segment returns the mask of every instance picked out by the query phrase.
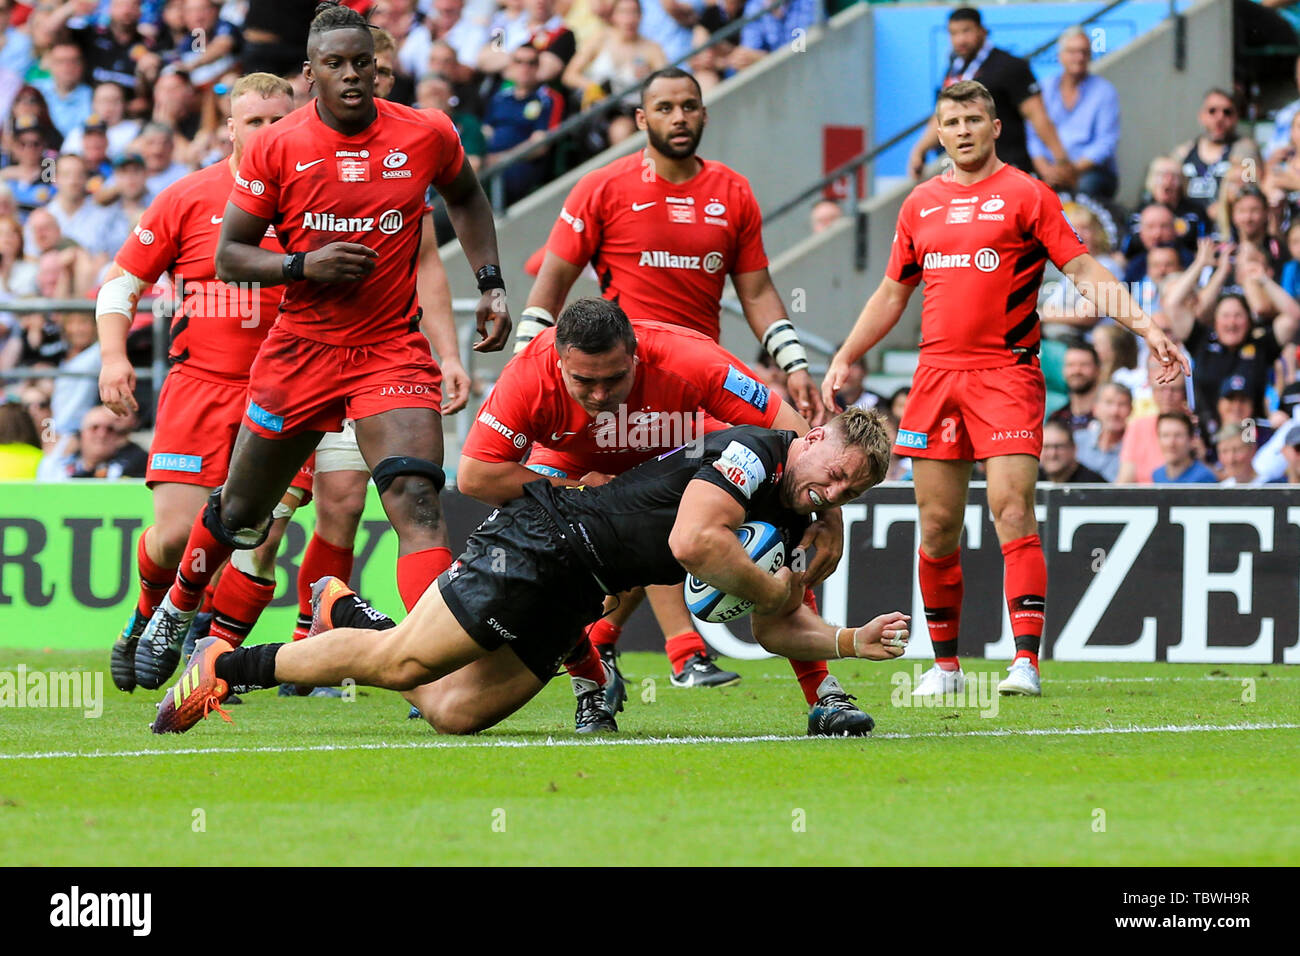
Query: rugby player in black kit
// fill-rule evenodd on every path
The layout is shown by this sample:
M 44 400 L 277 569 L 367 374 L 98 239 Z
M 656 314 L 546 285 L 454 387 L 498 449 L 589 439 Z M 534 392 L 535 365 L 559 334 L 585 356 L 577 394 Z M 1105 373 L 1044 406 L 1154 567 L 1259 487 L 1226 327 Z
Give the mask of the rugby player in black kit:
M 891 447 L 883 419 L 877 412 L 851 409 L 804 435 L 746 425 L 725 429 L 638 466 L 600 487 L 562 488 L 541 480 L 524 485 L 525 496 L 493 512 L 469 539 L 465 553 L 431 585 L 400 626 L 365 603 L 335 577 L 316 582 L 316 635 L 298 643 L 235 648 L 215 637 L 200 641 L 180 680 L 164 697 L 152 729 L 157 733 L 186 731 L 222 703 L 231 692 L 267 688 L 282 682 L 333 687 L 345 681 L 403 691 L 440 678 L 485 656 L 493 663 L 488 680 L 500 700 L 498 722 L 530 700 L 557 671 L 588 625 L 601 615 L 603 597 L 639 586 L 682 583 L 688 571 L 723 591 L 755 602 L 752 623 L 755 639 L 770 652 L 797 660 L 854 657 L 885 661 L 902 655 L 909 637 L 907 614 L 890 611 L 857 628 L 835 628 L 803 604 L 804 576 L 787 566 L 767 575 L 750 560 L 734 532 L 745 521 L 764 520 L 781 530 L 788 548 L 799 541 L 813 512 L 847 503 L 884 479 Z

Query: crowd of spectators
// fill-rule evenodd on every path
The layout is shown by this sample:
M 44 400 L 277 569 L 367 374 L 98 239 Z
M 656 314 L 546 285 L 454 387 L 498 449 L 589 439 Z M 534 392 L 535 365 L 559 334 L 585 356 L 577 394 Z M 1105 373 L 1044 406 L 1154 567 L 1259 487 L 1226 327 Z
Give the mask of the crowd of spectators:
M 1115 156 L 1123 123 L 1115 89 L 1090 71 L 1092 48 L 1084 31 L 1067 29 L 1059 40 L 1060 75 L 1040 86 L 1026 62 L 995 46 L 977 11 L 965 7 L 952 14 L 950 81 L 974 75 L 993 88 L 1012 161 L 1057 188 L 1080 238 L 1193 357 L 1192 379 L 1172 387 L 1151 387 L 1145 348 L 1060 276 L 1049 276 L 1040 303 L 1047 348 L 1063 348 L 1064 406 L 1050 408 L 1052 427 L 1042 469 L 1049 480 L 1173 481 L 1215 480 L 1238 484 L 1283 480 L 1291 474 L 1300 399 L 1295 342 L 1300 313 L 1300 98 L 1280 110 L 1263 150 L 1242 123 L 1242 102 L 1234 91 L 1207 91 L 1196 118 L 1200 134 L 1151 158 L 1137 204 L 1124 207 Z M 261 68 L 292 77 L 300 105 L 312 94 L 299 72 L 314 2 L 296 0 L 46 0 L 35 5 L 0 0 L 0 297 L 93 298 L 104 269 L 153 197 L 184 174 L 228 156 L 228 90 L 239 73 Z M 511 203 L 596 151 L 635 132 L 633 87 L 650 72 L 685 55 L 730 21 L 763 13 L 767 0 L 346 0 L 393 39 L 377 47 L 379 92 L 395 100 L 448 112 L 481 174 L 525 143 L 540 141 L 567 117 L 601 103 L 608 107 L 576 138 L 507 169 L 498 188 Z M 10 383 L 6 397 L 32 417 L 44 475 L 132 474 L 138 467 L 126 432 L 90 437 L 99 360 L 93 321 L 86 313 L 2 311 L 0 315 L 0 368 L 58 368 L 73 375 Z M 814 0 L 790 0 L 687 63 L 706 89 L 789 42 L 823 15 Z M 842 397 L 845 403 L 887 406 L 895 423 L 907 393 L 877 396 L 863 380 Z M 841 214 L 836 203 L 814 209 L 814 228 L 826 228 Z M 132 338 L 145 365 L 150 351 L 148 315 Z M 925 140 L 913 152 L 914 167 L 925 159 Z M 898 461 L 890 474 L 907 475 L 907 461 Z M 23 456 L 0 458 L 5 470 Z M 152 293 L 168 296 L 165 280 Z
M 300 72 L 316 0 L 0 0 L 0 298 L 94 299 L 105 269 L 154 197 L 183 175 L 229 156 L 228 91 L 241 73 L 263 70 L 291 78 L 299 106 L 312 95 Z M 511 203 L 592 154 L 635 133 L 635 87 L 653 71 L 685 56 L 730 21 L 763 11 L 771 0 L 344 0 L 389 36 L 376 32 L 376 92 L 399 103 L 445 111 L 456 123 L 473 167 L 482 174 L 522 144 L 539 141 L 568 117 L 603 102 L 579 135 L 506 169 L 500 177 L 501 196 Z M 129 433 L 150 426 L 151 401 L 141 402 L 141 420 L 102 427 L 96 383 L 100 360 L 93 318 L 84 312 L 0 310 L 0 370 L 34 369 L 33 378 L 7 381 L 0 430 L 0 477 L 26 477 L 30 455 L 12 451 L 16 443 L 36 451 L 42 477 L 135 476 L 144 472 Z M 762 58 L 822 17 L 816 0 L 791 0 L 690 63 L 707 87 Z M 137 365 L 148 365 L 151 357 L 151 315 L 141 315 L 127 344 Z M 172 294 L 165 276 L 149 293 L 165 300 Z M 18 410 L 30 417 L 34 433 L 23 428 Z M 46 368 L 71 374 L 40 376 Z

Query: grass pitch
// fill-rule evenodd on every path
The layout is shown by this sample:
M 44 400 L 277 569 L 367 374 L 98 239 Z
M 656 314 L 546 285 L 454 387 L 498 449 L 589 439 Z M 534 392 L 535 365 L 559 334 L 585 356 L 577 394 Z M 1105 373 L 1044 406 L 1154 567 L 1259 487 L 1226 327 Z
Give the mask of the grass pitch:
M 745 676 L 741 684 L 721 691 L 671 688 L 663 656 L 631 653 L 621 661 L 632 692 L 617 737 L 591 741 L 572 734 L 573 700 L 566 680 L 555 680 L 532 705 L 494 730 L 472 738 L 439 738 L 391 692 L 363 689 L 355 701 L 277 698 L 273 691 L 247 695 L 230 726 L 214 715 L 184 736 L 155 737 L 146 729 L 162 691 L 120 695 L 107 676 L 107 652 L 0 650 L 0 672 L 95 670 L 103 673 L 103 716 L 88 720 L 80 708 L 0 708 L 0 863 L 13 865 L 732 864 L 906 865 L 911 864 L 1219 865 L 1296 864 L 1300 857 L 1300 670 L 1278 666 L 1045 663 L 1044 698 L 987 700 L 1006 663 L 965 659 L 968 676 L 987 692 L 935 707 L 906 706 L 915 662 L 836 662 L 831 669 L 878 722 L 871 739 L 806 739 L 806 709 L 785 661 L 724 662 Z

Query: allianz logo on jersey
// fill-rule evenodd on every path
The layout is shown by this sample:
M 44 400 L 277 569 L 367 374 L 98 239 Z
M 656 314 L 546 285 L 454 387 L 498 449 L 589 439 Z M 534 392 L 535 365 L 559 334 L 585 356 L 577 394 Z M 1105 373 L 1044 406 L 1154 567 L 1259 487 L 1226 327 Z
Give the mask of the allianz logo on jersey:
M 638 266 L 668 269 L 701 270 L 713 275 L 722 269 L 725 259 L 721 252 L 713 251 L 704 256 L 677 255 L 664 250 L 642 250 Z
M 302 228 L 317 231 L 341 233 L 352 233 L 369 232 L 376 229 L 386 235 L 393 235 L 401 231 L 404 223 L 402 212 L 397 209 L 389 209 L 377 216 L 363 216 L 359 217 L 339 216 L 331 212 L 303 212 Z
M 990 273 L 996 270 L 1000 263 L 1000 257 L 997 251 L 989 247 L 983 247 L 973 254 L 949 254 L 934 252 L 926 253 L 923 259 L 923 269 L 946 269 L 969 268 L 973 266 L 981 272 Z
M 490 413 L 486 411 L 481 411 L 477 419 L 481 423 L 497 432 L 506 438 L 511 440 L 515 447 L 522 449 L 529 444 L 526 434 L 518 433 L 501 422 Z

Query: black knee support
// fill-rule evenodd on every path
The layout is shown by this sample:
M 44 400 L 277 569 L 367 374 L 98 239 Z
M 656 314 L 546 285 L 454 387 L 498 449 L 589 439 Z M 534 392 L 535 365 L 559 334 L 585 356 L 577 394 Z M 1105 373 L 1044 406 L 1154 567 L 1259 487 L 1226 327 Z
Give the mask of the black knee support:
M 203 524 L 217 540 L 237 550 L 251 550 L 261 546 L 269 536 L 272 520 L 269 516 L 260 527 L 231 530 L 222 521 L 220 514 L 222 487 L 218 487 L 211 494 L 203 513 Z
M 386 492 L 396 478 L 403 475 L 419 475 L 427 478 L 433 483 L 436 493 L 440 493 L 445 486 L 446 477 L 442 467 L 432 461 L 408 456 L 390 456 L 380 461 L 372 471 L 372 479 L 381 496 Z

